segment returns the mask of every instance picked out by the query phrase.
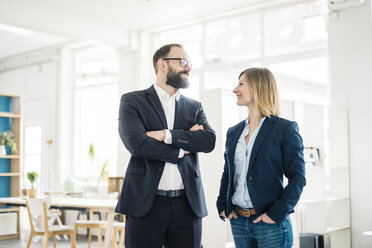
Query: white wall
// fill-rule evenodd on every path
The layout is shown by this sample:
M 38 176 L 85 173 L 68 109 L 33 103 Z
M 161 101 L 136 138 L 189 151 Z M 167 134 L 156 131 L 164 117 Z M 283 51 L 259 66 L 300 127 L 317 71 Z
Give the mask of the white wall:
M 371 95 L 372 89 L 372 32 L 370 0 L 368 0 L 366 5 L 342 10 L 338 12 L 338 19 L 329 19 L 329 47 L 330 69 L 331 95 L 331 105 L 345 107 L 349 109 L 349 119 L 351 187 L 352 237 L 352 247 L 372 247 L 372 238 L 363 236 L 362 232 L 368 230 L 372 230 L 372 196 L 370 192 L 372 185 L 371 177 L 372 173 L 371 145 L 372 137 L 371 125 L 372 121 L 372 99 Z

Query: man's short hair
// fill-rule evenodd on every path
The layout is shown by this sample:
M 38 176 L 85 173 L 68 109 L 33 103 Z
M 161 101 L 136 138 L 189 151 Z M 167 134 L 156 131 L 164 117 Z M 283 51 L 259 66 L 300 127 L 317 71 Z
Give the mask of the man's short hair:
M 168 44 L 161 47 L 154 53 L 153 58 L 153 65 L 156 73 L 158 72 L 157 63 L 159 59 L 161 59 L 166 58 L 166 57 L 169 53 L 172 47 L 177 47 L 182 48 L 184 47 L 180 44 L 174 43 L 172 44 Z

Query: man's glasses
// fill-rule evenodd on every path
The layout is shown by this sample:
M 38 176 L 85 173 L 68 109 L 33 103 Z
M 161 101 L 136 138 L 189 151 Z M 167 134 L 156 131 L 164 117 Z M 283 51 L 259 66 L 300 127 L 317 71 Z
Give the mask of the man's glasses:
M 180 65 L 182 68 L 186 68 L 188 66 L 192 67 L 192 63 L 186 59 L 184 58 L 165 58 L 162 60 L 178 60 L 180 61 Z

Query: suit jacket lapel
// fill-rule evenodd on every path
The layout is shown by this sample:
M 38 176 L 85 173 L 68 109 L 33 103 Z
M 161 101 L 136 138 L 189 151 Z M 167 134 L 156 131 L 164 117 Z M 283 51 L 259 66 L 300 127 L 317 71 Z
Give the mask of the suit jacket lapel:
M 229 158 L 228 159 L 230 162 L 231 160 L 233 165 L 234 163 L 235 152 L 237 144 L 237 143 L 241 134 L 244 129 L 246 120 L 244 120 L 235 127 L 231 134 L 231 136 L 228 144 L 228 148 L 230 151 L 230 153 L 228 155 Z M 232 166 L 232 172 L 234 172 L 235 168 L 235 166 Z
M 183 120 L 183 116 L 185 113 L 184 108 L 185 110 L 185 102 L 182 95 L 181 95 L 178 101 L 176 101 L 175 106 L 175 116 L 173 128 L 174 129 L 175 129 L 182 125 L 181 124 Z
M 147 89 L 147 91 L 148 97 L 153 106 L 157 113 L 165 129 L 169 128 L 167 126 L 167 124 L 165 114 L 159 98 L 157 94 L 153 85 L 151 87 Z
M 250 158 L 248 170 L 252 170 L 253 168 L 255 159 L 262 144 L 264 140 L 267 136 L 271 130 L 278 118 L 275 116 L 273 116 L 270 118 L 267 117 L 262 125 L 256 138 L 252 149 Z

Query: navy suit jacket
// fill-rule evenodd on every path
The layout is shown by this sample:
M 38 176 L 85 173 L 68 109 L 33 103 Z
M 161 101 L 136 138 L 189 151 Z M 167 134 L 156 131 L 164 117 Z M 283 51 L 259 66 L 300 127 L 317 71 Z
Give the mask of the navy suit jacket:
M 298 127 L 296 122 L 292 122 L 282 118 L 273 116 L 270 118 L 266 118 L 260 129 L 253 146 L 246 180 L 252 203 L 258 215 L 265 213 L 273 220 L 277 223 L 283 222 L 286 216 L 290 213 L 294 211 L 293 209 L 300 197 L 302 190 L 306 183 L 305 176 L 305 170 L 303 154 L 303 146 L 302 139 L 298 131 Z M 229 129 L 227 133 L 224 170 L 222 176 L 217 204 L 218 214 L 225 210 L 226 215 L 229 215 L 235 206 L 232 203 L 232 197 L 234 193 L 234 174 L 235 166 L 234 161 L 236 145 L 245 125 L 245 120 Z M 283 174 L 288 178 L 288 183 L 286 187 L 283 186 Z
M 214 149 L 216 136 L 208 122 L 200 102 L 191 99 L 183 96 L 176 102 L 174 129 L 170 130 L 172 137 L 172 144 L 166 144 L 146 135 L 146 131 L 153 131 L 167 129 L 166 117 L 153 85 L 149 89 L 124 94 L 121 99 L 119 114 L 119 130 L 120 136 L 126 148 L 131 154 L 116 211 L 134 217 L 142 217 L 149 211 L 154 201 L 157 192 L 157 188 L 166 162 L 177 163 L 183 182 L 187 199 L 194 213 L 200 218 L 206 216 L 207 212 L 199 165 L 197 152 L 210 152 Z M 195 124 L 203 125 L 204 130 L 188 131 Z M 190 152 L 182 158 L 178 158 L 180 148 Z

